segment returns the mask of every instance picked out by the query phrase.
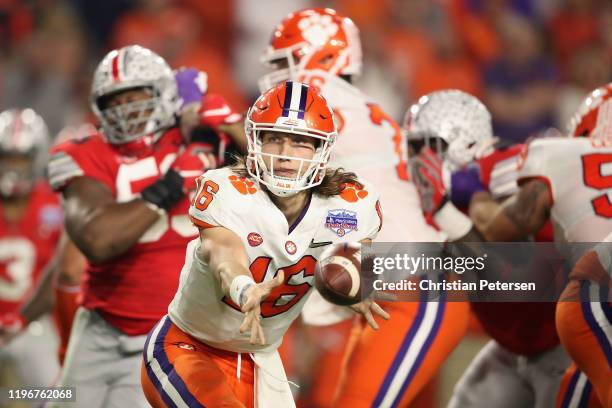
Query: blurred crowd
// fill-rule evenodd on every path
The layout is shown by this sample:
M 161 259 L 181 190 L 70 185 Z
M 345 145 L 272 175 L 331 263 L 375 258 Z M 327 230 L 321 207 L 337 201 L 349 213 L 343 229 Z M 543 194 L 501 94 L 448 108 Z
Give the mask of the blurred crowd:
M 208 72 L 210 92 L 221 93 L 239 110 L 245 109 L 258 93 L 257 80 L 266 70 L 259 62 L 259 56 L 266 46 L 276 23 L 291 11 L 307 7 L 332 7 L 352 18 L 360 29 L 364 52 L 364 72 L 357 85 L 399 120 L 406 107 L 422 94 L 445 88 L 458 88 L 480 97 L 492 111 L 496 136 L 518 143 L 533 135 L 553 129 L 565 130 L 569 118 L 587 92 L 612 79 L 612 2 L 605 0 L 224 0 L 0 0 L 0 110 L 15 107 L 32 107 L 45 118 L 53 135 L 92 120 L 89 108 L 89 88 L 94 66 L 109 49 L 136 43 L 158 52 L 174 67 L 191 66 Z

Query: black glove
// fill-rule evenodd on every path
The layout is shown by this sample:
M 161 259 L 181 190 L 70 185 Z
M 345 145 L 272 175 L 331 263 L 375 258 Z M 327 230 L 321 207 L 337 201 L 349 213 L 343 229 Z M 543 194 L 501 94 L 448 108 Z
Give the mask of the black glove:
M 183 188 L 183 178 L 179 173 L 172 169 L 169 169 L 167 173 L 161 178 L 141 191 L 141 195 L 142 199 L 149 202 L 162 209 L 168 211 L 182 199 L 184 195 Z
M 190 137 L 190 143 L 196 142 L 208 144 L 212 147 L 215 152 L 219 151 L 220 137 L 218 133 L 215 129 L 205 125 L 197 125 L 192 131 Z

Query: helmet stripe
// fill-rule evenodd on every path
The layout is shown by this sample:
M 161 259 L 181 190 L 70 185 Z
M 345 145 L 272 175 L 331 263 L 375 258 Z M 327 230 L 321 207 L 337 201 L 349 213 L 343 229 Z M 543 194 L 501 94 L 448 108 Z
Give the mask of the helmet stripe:
M 113 60 L 113 81 L 117 82 L 119 79 L 119 55 L 117 54 Z
M 21 132 L 23 125 L 21 116 L 23 111 L 19 110 L 18 109 L 15 113 L 12 132 L 11 138 L 11 142 L 12 144 L 11 148 L 17 148 L 19 136 Z
M 305 112 L 307 95 L 308 91 L 308 87 L 304 84 L 302 84 L 301 87 L 301 92 L 299 106 L 298 118 L 303 120 Z
M 119 80 L 119 53 L 122 51 L 119 51 L 112 61 L 112 71 L 113 81 L 116 82 Z
M 288 80 L 285 84 L 285 96 L 283 105 L 283 109 L 282 116 L 284 117 L 288 117 L 289 115 L 289 108 L 290 110 L 292 96 L 293 82 L 289 81 Z
M 286 85 L 285 104 L 283 108 L 283 116 L 295 119 L 303 119 L 304 115 L 303 113 L 305 106 L 307 87 L 300 83 L 287 80 Z

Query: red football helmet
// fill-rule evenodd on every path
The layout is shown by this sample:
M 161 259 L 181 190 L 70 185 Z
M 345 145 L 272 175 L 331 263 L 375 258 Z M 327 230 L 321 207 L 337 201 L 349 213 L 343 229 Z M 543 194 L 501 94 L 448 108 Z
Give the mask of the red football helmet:
M 570 137 L 590 137 L 598 139 L 605 139 L 612 140 L 612 83 L 611 83 L 593 90 L 583 101 L 571 121 L 568 129 Z
M 325 99 L 316 88 L 298 82 L 286 81 L 269 90 L 260 96 L 248 112 L 245 124 L 248 145 L 247 169 L 250 175 L 274 194 L 280 196 L 290 196 L 302 190 L 308 189 L 321 183 L 325 174 L 326 167 L 337 133 L 332 112 Z M 307 159 L 262 152 L 262 140 L 260 136 L 262 131 L 270 131 L 303 135 L 317 139 L 316 149 L 312 159 Z M 266 164 L 264 157 L 272 159 L 286 159 L 299 161 L 300 165 L 295 178 L 284 177 L 274 173 L 274 160 L 270 160 L 270 169 Z
M 310 70 L 320 71 L 322 75 L 360 75 L 362 67 L 362 52 L 358 29 L 350 18 L 339 15 L 334 9 L 311 8 L 290 14 L 277 26 L 272 36 L 270 44 L 262 56 L 261 61 L 277 70 L 262 77 L 259 83 L 261 91 L 268 89 L 278 83 L 287 79 L 298 80 L 299 71 Z

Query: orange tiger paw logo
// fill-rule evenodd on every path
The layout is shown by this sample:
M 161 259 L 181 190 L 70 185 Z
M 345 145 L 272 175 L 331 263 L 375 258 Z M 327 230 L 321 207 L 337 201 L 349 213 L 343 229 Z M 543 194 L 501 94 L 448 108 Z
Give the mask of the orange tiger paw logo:
M 235 175 L 230 175 L 229 179 L 231 183 L 237 191 L 244 195 L 252 194 L 256 193 L 257 189 L 255 187 L 255 183 L 252 181 L 244 177 L 239 177 Z
M 353 203 L 365 198 L 369 193 L 360 186 L 352 183 L 348 183 L 343 185 L 343 189 L 340 195 L 345 201 Z

